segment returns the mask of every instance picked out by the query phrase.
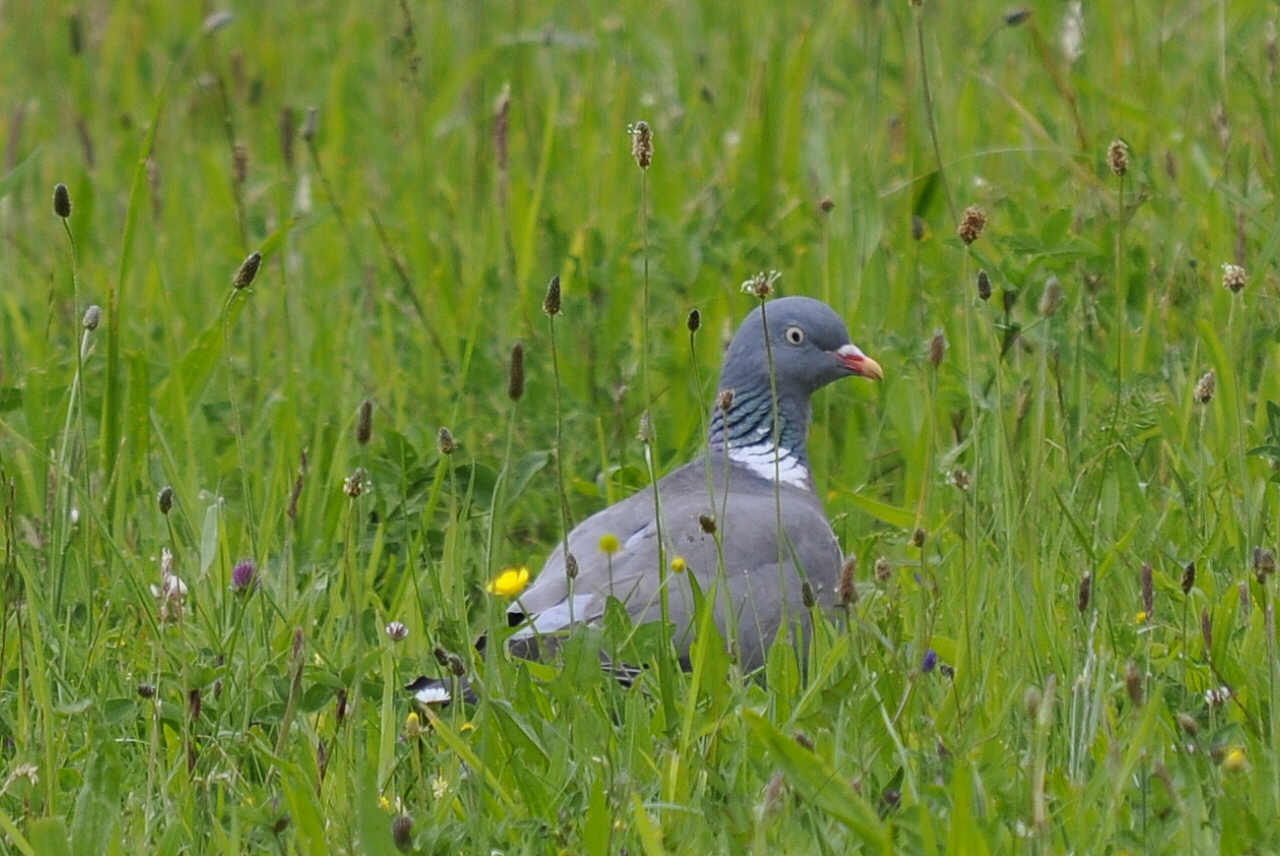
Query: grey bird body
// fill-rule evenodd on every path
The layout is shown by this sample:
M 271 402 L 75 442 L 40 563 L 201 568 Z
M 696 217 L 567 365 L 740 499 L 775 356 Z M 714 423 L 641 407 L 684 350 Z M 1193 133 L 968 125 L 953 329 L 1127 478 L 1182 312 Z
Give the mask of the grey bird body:
M 756 308 L 744 321 L 727 349 L 705 455 L 667 475 L 655 484 L 662 516 L 655 515 L 654 487 L 647 488 L 587 518 L 552 552 L 533 584 L 512 603 L 507 614 L 516 631 L 508 642 L 517 655 L 536 656 L 572 627 L 601 620 L 610 596 L 620 601 L 636 624 L 661 619 L 663 582 L 677 651 L 685 658 L 694 639 L 695 601 L 693 579 L 705 597 L 713 598 L 715 621 L 724 638 L 735 645 L 741 665 L 749 671 L 763 665 L 769 646 L 780 632 L 807 633 L 806 583 L 817 604 L 832 602 L 844 557 L 813 484 L 806 452 L 811 395 L 825 385 L 848 375 L 882 379 L 881 367 L 850 343 L 844 322 L 829 306 L 809 298 L 788 296 Z M 441 701 L 439 683 L 423 679 L 410 686 L 422 701 Z M 576 576 L 569 575 L 565 545 L 577 564 Z
M 726 639 L 736 638 L 741 665 L 748 670 L 762 666 L 767 649 L 782 626 L 808 627 L 802 586 L 807 582 L 818 604 L 831 602 L 844 558 L 809 474 L 806 444 L 811 394 L 828 383 L 853 374 L 881 378 L 880 367 L 851 344 L 843 321 L 827 305 L 805 297 L 778 298 L 752 312 L 742 324 L 727 351 L 705 456 L 657 481 L 661 521 L 658 526 L 652 486 L 595 514 L 574 528 L 565 539 L 579 569 L 572 581 L 567 574 L 564 542 L 552 553 L 534 583 L 509 609 L 514 622 L 526 621 L 512 639 L 516 652 L 535 651 L 538 638 L 601 619 L 609 596 L 623 602 L 636 624 L 661 618 L 661 583 L 666 580 L 668 608 L 678 650 L 685 656 L 693 639 L 694 597 L 690 576 L 715 604 L 716 623 Z M 702 517 L 715 521 L 716 535 L 703 531 Z M 618 546 L 613 553 L 601 548 L 606 536 Z M 684 571 L 671 567 L 678 558 Z M 770 383 L 770 364 L 777 383 Z
M 518 651 L 527 640 L 602 618 L 609 595 L 623 602 L 634 623 L 660 620 L 661 615 L 660 585 L 665 578 L 669 613 L 678 649 L 684 656 L 693 640 L 694 578 L 700 591 L 715 604 L 716 623 L 728 639 L 735 630 L 743 668 L 757 668 L 784 621 L 805 621 L 802 586 L 806 579 L 820 601 L 828 601 L 836 585 L 843 556 L 817 495 L 811 490 L 766 480 L 744 466 L 710 453 L 710 485 L 706 458 L 680 468 L 657 482 L 662 522 L 658 526 L 652 488 L 646 489 L 590 517 L 573 530 L 566 541 L 578 562 L 580 574 L 572 581 L 566 575 L 564 543 L 551 554 L 535 584 L 512 605 L 513 612 L 532 617 L 513 639 Z M 601 547 L 607 537 L 619 546 L 612 554 Z M 701 519 L 714 520 L 714 534 L 705 531 Z M 723 566 L 716 537 L 722 539 Z M 659 532 L 665 549 L 659 557 Z M 659 574 L 660 560 L 667 572 Z

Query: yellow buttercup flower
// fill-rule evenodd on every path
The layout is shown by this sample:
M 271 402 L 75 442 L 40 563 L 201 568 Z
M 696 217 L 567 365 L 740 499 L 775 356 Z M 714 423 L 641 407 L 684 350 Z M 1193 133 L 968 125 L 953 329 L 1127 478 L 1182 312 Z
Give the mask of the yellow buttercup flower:
M 1138 611 L 1135 616 L 1135 623 L 1140 624 L 1145 624 L 1149 616 L 1146 611 Z
M 1225 770 L 1229 772 L 1237 772 L 1243 769 L 1246 765 L 1247 759 L 1243 749 L 1236 747 L 1232 747 L 1226 754 L 1222 761 L 1222 765 Z
M 507 568 L 486 585 L 486 589 L 489 593 L 504 597 L 514 597 L 524 591 L 530 581 L 530 573 L 528 567 L 524 566 Z
M 610 555 L 617 552 L 620 548 L 619 540 L 616 535 L 609 533 L 601 537 L 599 546 L 601 551 Z
M 423 730 L 419 716 L 416 712 L 410 712 L 407 717 L 404 728 L 404 736 L 409 739 L 414 739 L 418 737 L 422 734 Z
M 676 556 L 671 562 L 671 570 L 677 573 L 681 573 L 685 571 L 687 566 L 685 559 L 681 556 Z

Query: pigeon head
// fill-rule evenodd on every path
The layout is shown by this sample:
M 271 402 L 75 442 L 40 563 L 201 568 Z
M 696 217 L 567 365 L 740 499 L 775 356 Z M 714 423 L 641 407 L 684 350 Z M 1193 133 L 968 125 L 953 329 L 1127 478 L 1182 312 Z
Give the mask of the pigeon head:
M 764 477 L 809 487 L 806 447 L 811 395 L 822 387 L 844 377 L 859 376 L 880 380 L 884 377 L 880 366 L 849 341 L 848 329 L 838 314 L 826 304 L 814 299 L 797 296 L 775 299 L 750 313 L 739 328 L 726 353 L 719 388 L 721 394 L 712 415 L 709 437 L 711 449 L 727 450 L 730 458 Z M 776 448 L 774 444 L 773 393 L 770 381 L 771 364 L 776 383 L 778 414 Z
M 808 397 L 825 385 L 851 375 L 881 380 L 884 376 L 881 367 L 850 342 L 847 327 L 839 315 L 825 303 L 811 298 L 797 296 L 776 299 L 750 313 L 737 331 L 726 353 L 720 388 L 741 392 L 754 387 L 769 388 L 769 361 L 771 355 L 780 398 Z

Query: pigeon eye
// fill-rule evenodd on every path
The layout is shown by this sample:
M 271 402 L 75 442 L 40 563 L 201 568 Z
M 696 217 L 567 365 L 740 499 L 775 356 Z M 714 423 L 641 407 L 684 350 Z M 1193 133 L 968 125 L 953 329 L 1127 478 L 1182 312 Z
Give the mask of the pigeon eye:
M 789 326 L 784 332 L 784 336 L 787 342 L 793 345 L 799 345 L 803 343 L 805 338 L 805 334 L 801 328 L 797 326 Z

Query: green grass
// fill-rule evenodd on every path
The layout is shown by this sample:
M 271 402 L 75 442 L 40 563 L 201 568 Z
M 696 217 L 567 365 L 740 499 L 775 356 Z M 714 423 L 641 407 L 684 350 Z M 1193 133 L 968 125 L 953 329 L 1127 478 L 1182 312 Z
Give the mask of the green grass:
M 1276 550 L 1280 411 L 1280 312 L 1276 280 L 1280 138 L 1266 4 L 1085 3 L 1084 53 L 1071 63 L 1061 48 L 1064 3 L 1033 0 L 1027 21 L 1007 25 L 1003 3 L 579 3 L 240 3 L 232 22 L 206 33 L 195 3 L 9 4 L 0 23 L 5 139 L 0 195 L 0 445 L 3 577 L 0 622 L 0 850 L 18 853 L 396 853 L 392 818 L 409 816 L 408 846 L 417 853 L 1270 852 L 1280 846 L 1280 672 L 1273 575 L 1256 580 L 1255 549 Z M 612 614 L 600 634 L 659 665 L 627 690 L 598 673 L 593 634 L 576 636 L 553 663 L 480 662 L 469 643 L 503 616 L 484 584 L 506 566 L 537 566 L 563 534 L 561 467 L 572 521 L 649 481 L 638 417 L 651 410 L 657 473 L 698 454 L 725 336 L 753 305 L 740 282 L 776 268 L 781 292 L 827 299 L 888 375 L 883 386 L 851 381 L 819 393 L 810 445 L 817 478 L 845 551 L 859 556 L 859 602 L 821 622 L 805 664 L 779 644 L 762 676 L 742 676 L 707 626 L 691 673 L 672 673 L 654 627 L 634 635 Z M 484 703 L 411 716 L 400 684 L 436 664 L 437 646 L 483 671 Z M 165 622 L 153 594 L 165 548 L 188 589 L 180 621 Z M 626 128 L 642 118 L 654 127 L 656 154 L 643 191 Z M 966 249 L 947 197 L 986 210 L 986 232 Z M 565 290 L 555 327 L 559 398 L 542 298 L 553 274 Z M 507 361 L 516 340 L 524 343 L 527 387 L 519 403 L 507 396 Z M 507 171 L 499 170 L 494 110 L 508 84 Z M 253 288 L 233 293 L 232 276 L 253 249 L 265 255 Z M 258 563 L 257 587 L 233 593 L 230 572 L 241 559 Z M 1120 137 L 1132 151 L 1123 180 L 1107 169 L 1107 146 Z M 1222 263 L 1240 262 L 1250 279 L 1239 295 L 1222 288 Z M 69 234 L 50 205 L 56 182 L 70 187 Z M 82 317 L 91 303 L 104 308 L 81 364 Z M 372 441 L 356 442 L 357 410 L 374 402 Z M 315 139 L 281 140 L 316 108 Z M 441 425 L 462 443 L 449 457 L 436 450 Z M 1217 394 L 1199 404 L 1194 388 L 1212 370 Z M 244 183 L 235 181 L 233 143 L 248 152 Z M 691 350 L 685 317 L 695 307 L 704 321 Z M 1140 588 L 1143 563 L 1153 566 L 1150 614 Z M 1051 315 L 1043 295 L 1056 276 L 1062 299 Z M 995 286 L 990 302 L 976 296 L 979 268 Z M 935 330 L 948 343 L 940 364 L 929 360 Z M 382 631 L 394 619 L 410 629 L 398 644 Z M 923 99 L 926 72 L 938 152 Z

